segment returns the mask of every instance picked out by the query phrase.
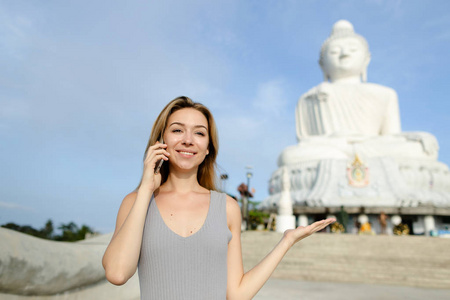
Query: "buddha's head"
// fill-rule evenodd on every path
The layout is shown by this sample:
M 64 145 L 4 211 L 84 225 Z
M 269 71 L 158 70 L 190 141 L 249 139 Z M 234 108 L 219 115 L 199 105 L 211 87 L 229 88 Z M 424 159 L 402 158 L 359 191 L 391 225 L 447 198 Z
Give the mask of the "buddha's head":
M 326 41 L 322 45 L 319 63 L 323 72 L 325 81 L 329 80 L 332 82 L 344 78 L 355 77 L 359 77 L 363 82 L 367 81 L 367 68 L 370 61 L 370 54 L 367 41 L 361 36 L 355 33 L 352 24 L 345 20 L 340 20 L 334 24 L 331 34 Z

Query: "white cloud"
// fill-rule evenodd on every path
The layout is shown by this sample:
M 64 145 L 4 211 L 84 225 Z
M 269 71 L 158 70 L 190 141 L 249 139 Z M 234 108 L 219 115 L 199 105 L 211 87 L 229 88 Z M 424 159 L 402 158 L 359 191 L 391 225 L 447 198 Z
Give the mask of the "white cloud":
M 0 207 L 7 209 L 20 210 L 25 210 L 30 211 L 34 210 L 33 208 L 26 206 L 20 205 L 15 203 L 5 202 L 0 201 Z
M 6 13 L 7 10 L 0 7 L 0 34 L 2 38 L 0 40 L 0 53 L 2 53 L 3 59 L 8 58 L 21 59 L 27 51 L 27 49 L 30 45 L 30 33 L 33 29 L 33 24 L 32 19 L 25 16 L 19 13 Z

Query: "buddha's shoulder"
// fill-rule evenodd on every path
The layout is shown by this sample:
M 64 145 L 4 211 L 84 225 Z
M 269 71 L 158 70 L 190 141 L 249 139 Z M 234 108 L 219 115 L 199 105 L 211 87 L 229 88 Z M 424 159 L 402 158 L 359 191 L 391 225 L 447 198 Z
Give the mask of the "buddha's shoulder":
M 343 91 L 348 92 L 352 90 L 377 95 L 377 94 L 382 96 L 382 98 L 397 98 L 397 94 L 396 94 L 395 90 L 389 87 L 374 83 L 370 83 L 364 82 L 366 83 L 350 84 L 336 84 L 328 82 L 323 82 L 312 89 L 307 93 L 315 92 L 319 92 L 327 93 L 327 91 L 333 91 L 339 93 Z
M 395 90 L 389 87 L 378 84 L 372 83 L 345 84 L 339 84 L 327 82 L 323 82 L 318 85 L 312 88 L 301 96 L 300 99 L 306 99 L 309 97 L 316 97 L 322 94 L 330 96 L 341 94 L 351 93 L 352 91 L 357 93 L 372 94 L 372 96 L 376 98 L 389 99 L 396 99 L 397 97 Z
M 361 83 L 361 86 L 367 88 L 365 89 L 381 92 L 387 94 L 396 95 L 396 91 L 392 88 L 378 84 L 374 83 Z
M 329 83 L 327 82 L 323 82 L 318 85 L 313 87 L 310 89 L 305 93 L 300 96 L 300 99 L 304 99 L 314 95 L 316 95 L 324 91 L 328 88 Z

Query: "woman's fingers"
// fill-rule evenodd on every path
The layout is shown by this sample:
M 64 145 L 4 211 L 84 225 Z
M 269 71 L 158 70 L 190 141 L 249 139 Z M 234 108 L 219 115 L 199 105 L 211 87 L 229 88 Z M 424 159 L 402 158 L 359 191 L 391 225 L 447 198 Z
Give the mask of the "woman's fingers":
M 167 149 L 167 145 L 162 143 L 156 142 L 157 143 L 153 145 L 148 148 L 146 156 L 144 162 L 144 174 L 151 171 L 154 174 L 154 170 L 158 163 L 162 160 L 166 161 L 169 160 L 170 153 L 165 149 Z
M 161 150 L 157 150 L 155 151 L 147 157 L 144 163 L 147 163 L 157 161 L 161 159 L 168 160 L 168 158 L 170 155 L 169 153 L 162 149 Z
M 167 148 L 167 144 L 161 143 L 160 143 L 157 141 L 154 145 L 150 146 L 149 149 L 154 150 L 160 148 Z
M 144 161 L 144 168 L 143 172 L 142 181 L 148 184 L 153 189 L 158 188 L 161 182 L 161 175 L 159 172 L 155 172 L 156 166 L 162 161 L 168 161 L 170 154 L 167 150 L 167 145 L 162 143 L 157 142 L 148 148 Z
M 315 222 L 305 227 L 301 226 L 300 226 L 293 230 L 287 230 L 284 235 L 288 237 L 288 239 L 293 240 L 293 244 L 323 229 L 327 226 L 336 221 L 334 218 L 328 218 L 330 219 L 326 219 L 319 221 Z
M 332 218 L 328 218 L 314 223 L 309 226 L 313 226 L 312 228 L 313 232 L 315 232 L 319 231 L 323 229 L 332 223 L 336 221 L 336 219 Z
M 152 152 L 160 149 L 164 149 L 164 151 L 167 147 L 167 145 L 166 144 L 162 144 L 158 142 L 157 143 L 153 145 L 148 148 L 147 153 L 152 153 Z
M 148 148 L 147 153 L 146 159 L 150 157 L 152 154 L 157 153 L 168 153 L 166 150 L 167 146 L 168 145 L 164 144 L 157 142 L 157 143 L 153 145 Z
M 150 147 L 145 160 L 144 163 L 148 163 L 151 162 L 156 163 L 156 161 L 161 159 L 168 160 L 168 158 L 170 155 L 170 153 L 165 150 L 167 149 L 162 148 L 158 148 L 150 149 L 154 146 Z M 161 144 L 159 145 L 163 145 L 165 144 Z
M 336 221 L 334 218 L 328 218 L 330 219 L 326 219 L 319 221 L 315 222 L 311 224 L 306 227 L 300 227 L 298 228 L 303 228 L 306 230 L 307 234 L 311 234 L 319 231 L 323 229 L 332 223 Z
M 325 219 L 320 221 L 314 222 L 316 223 L 311 224 L 311 226 L 316 227 L 325 227 L 332 223 L 336 221 L 334 218 L 328 218 L 330 219 Z

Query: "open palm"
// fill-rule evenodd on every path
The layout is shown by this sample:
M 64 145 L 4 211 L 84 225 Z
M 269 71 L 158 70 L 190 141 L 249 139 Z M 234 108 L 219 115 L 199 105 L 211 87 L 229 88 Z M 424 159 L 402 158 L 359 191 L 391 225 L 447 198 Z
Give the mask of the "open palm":
M 337 220 L 333 218 L 329 218 L 319 221 L 315 222 L 305 227 L 304 226 L 300 226 L 294 229 L 290 229 L 285 231 L 284 236 L 290 241 L 294 244 L 303 239 L 323 229 L 327 226 L 331 224 Z

